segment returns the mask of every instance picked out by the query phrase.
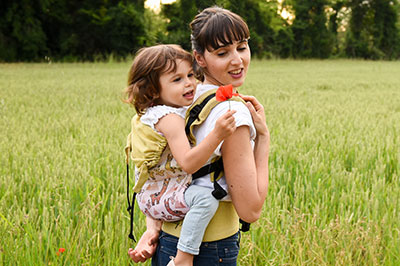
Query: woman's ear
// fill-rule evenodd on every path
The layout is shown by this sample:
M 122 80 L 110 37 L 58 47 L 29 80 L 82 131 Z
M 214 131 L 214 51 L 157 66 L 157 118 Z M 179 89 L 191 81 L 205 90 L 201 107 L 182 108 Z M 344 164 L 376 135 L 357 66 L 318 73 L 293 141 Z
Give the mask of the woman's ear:
M 207 65 L 205 59 L 203 55 L 198 53 L 196 50 L 193 51 L 194 57 L 196 61 L 200 67 L 205 68 Z

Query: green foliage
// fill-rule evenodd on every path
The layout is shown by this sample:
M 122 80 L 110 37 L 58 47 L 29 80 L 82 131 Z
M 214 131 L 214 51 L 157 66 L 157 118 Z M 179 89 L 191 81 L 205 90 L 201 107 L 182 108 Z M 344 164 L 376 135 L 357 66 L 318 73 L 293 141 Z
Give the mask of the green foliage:
M 293 48 L 295 57 L 316 58 L 326 58 L 330 56 L 332 49 L 332 41 L 333 37 L 328 30 L 326 26 L 327 20 L 325 12 L 325 8 L 327 4 L 327 0 L 307 1 L 299 0 L 294 2 L 293 6 L 296 16 L 293 22 L 292 29 L 294 37 L 294 46 Z
M 373 10 L 369 8 L 369 1 L 357 0 L 350 1 L 350 5 L 352 12 L 350 23 L 350 31 L 348 32 L 347 39 L 346 52 L 348 56 L 354 57 L 371 58 L 379 57 L 379 53 L 373 52 L 373 43 L 370 37 L 373 31 L 372 24 L 374 13 L 373 15 Z
M 341 27 L 343 18 L 339 17 L 340 15 L 341 10 L 345 7 L 345 1 L 343 1 L 337 0 L 339 1 L 335 1 L 331 2 L 331 5 L 332 11 L 329 15 L 329 30 L 331 34 L 333 43 L 332 44 L 332 53 L 333 55 L 337 55 L 341 53 L 340 40 L 338 34 L 339 27 L 340 25 Z
M 71 42 L 73 51 L 76 52 L 72 54 L 86 60 L 93 60 L 96 55 L 104 58 L 108 55 L 112 53 L 117 56 L 124 57 L 132 51 L 137 49 L 144 45 L 146 39 L 143 15 L 134 4 L 119 2 L 118 4 L 110 7 L 104 6 L 96 8 L 81 8 L 77 10 L 78 15 L 74 25 L 75 27 L 74 32 L 78 37 L 76 42 Z
M 372 9 L 375 10 L 373 35 L 374 39 L 374 45 L 383 52 L 385 57 L 388 59 L 393 58 L 397 58 L 400 56 L 399 31 L 396 27 L 396 23 L 398 19 L 395 5 L 399 5 L 398 1 L 384 0 L 374 0 L 371 4 Z
M 107 60 L 112 57 L 117 60 L 124 59 L 141 47 L 161 43 L 177 43 L 187 50 L 191 50 L 189 23 L 197 13 L 207 7 L 216 5 L 229 9 L 243 17 L 248 24 L 251 35 L 249 44 L 253 55 L 259 58 L 322 58 L 346 56 L 346 57 L 372 59 L 400 59 L 400 24 L 399 20 L 400 6 L 399 1 L 387 0 L 287 0 L 283 1 L 273 0 L 178 0 L 172 4 L 162 5 L 161 13 L 157 14 L 144 7 L 145 0 L 126 1 L 122 0 L 90 0 L 86 1 L 72 0 L 16 0 L 0 2 L 0 61 L 86 61 Z M 279 15 L 283 7 L 291 12 L 294 19 L 285 20 Z
M 143 45 L 148 46 L 153 45 L 157 43 L 160 43 L 161 41 L 164 37 L 166 30 L 166 23 L 165 18 L 155 13 L 152 10 L 146 9 L 144 11 L 144 22 L 145 32 L 146 30 L 145 36 L 147 36 L 145 39 L 145 44 Z
M 400 53 L 399 30 L 396 25 L 398 18 L 396 11 L 398 5 L 399 5 L 397 1 L 384 0 L 372 0 L 368 1 L 356 0 L 352 0 L 350 3 L 352 14 L 350 22 L 350 30 L 347 35 L 346 52 L 349 57 L 360 57 L 368 59 L 383 59 L 398 58 Z
M 104 49 L 108 49 L 120 56 L 124 56 L 146 44 L 146 40 L 147 38 L 144 25 L 143 14 L 137 9 L 135 5 L 129 4 L 122 4 L 121 2 L 116 6 L 110 8 L 108 15 L 111 19 L 106 23 L 104 32 L 108 33 L 103 37 L 110 42 Z
M 275 40 L 276 54 L 281 58 L 289 58 L 293 57 L 293 47 L 294 39 L 292 29 L 289 27 L 282 27 L 277 33 Z
M 48 57 L 56 59 L 75 58 L 81 60 L 93 60 L 97 58 L 105 58 L 113 53 L 116 57 L 124 57 L 141 46 L 148 44 L 144 16 L 144 1 L 129 2 L 125 1 L 80 1 L 76 0 L 66 1 L 32 1 L 19 0 L 6 3 L 1 17 L 0 48 L 0 59 L 5 61 L 28 60 L 38 61 Z
M 38 16 L 39 11 L 47 6 L 41 6 L 39 2 L 32 5 L 28 0 L 17 0 L 15 1 L 4 1 L 2 9 L 0 12 L 0 27 L 1 31 L 0 36 L 0 60 L 15 61 L 25 60 L 30 61 L 36 60 L 45 55 L 47 51 L 46 42 L 46 36 L 43 31 L 42 23 Z
M 194 17 L 197 13 L 197 9 L 194 1 L 188 0 L 179 0 L 171 4 L 163 5 L 161 13 L 164 17 L 168 19 L 168 22 L 166 26 L 166 32 L 165 36 L 161 38 L 161 42 L 166 43 L 175 43 L 181 45 L 184 49 L 189 51 L 191 50 L 190 35 L 190 30 L 189 23 Z

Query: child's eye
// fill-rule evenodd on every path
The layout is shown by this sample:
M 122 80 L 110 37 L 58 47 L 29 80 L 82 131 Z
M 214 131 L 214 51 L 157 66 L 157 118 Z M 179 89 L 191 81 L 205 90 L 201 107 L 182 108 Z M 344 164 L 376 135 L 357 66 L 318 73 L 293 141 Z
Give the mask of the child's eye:
M 190 73 L 189 72 L 188 77 L 193 77 L 194 75 L 194 73 Z
M 173 78 L 173 82 L 177 82 L 181 80 L 181 79 L 182 78 L 178 77 L 174 79 Z
M 240 51 L 246 50 L 247 48 L 247 46 L 243 46 L 236 48 Z
M 227 53 L 225 52 L 218 52 L 217 55 L 218 56 L 222 57 L 223 56 Z

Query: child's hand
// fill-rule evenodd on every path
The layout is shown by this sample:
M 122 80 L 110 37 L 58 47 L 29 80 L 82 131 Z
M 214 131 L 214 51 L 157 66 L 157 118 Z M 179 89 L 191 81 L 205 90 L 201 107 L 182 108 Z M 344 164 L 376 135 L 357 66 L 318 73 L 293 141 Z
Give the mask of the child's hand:
M 240 95 L 241 98 L 245 101 L 246 101 L 246 105 L 250 112 L 252 116 L 255 128 L 256 128 L 257 134 L 259 136 L 268 136 L 269 138 L 269 131 L 266 122 L 264 108 L 262 105 L 254 96 Z
M 218 137 L 222 140 L 228 137 L 236 130 L 236 126 L 235 119 L 233 115 L 237 111 L 235 110 L 229 110 L 217 120 L 214 129 Z

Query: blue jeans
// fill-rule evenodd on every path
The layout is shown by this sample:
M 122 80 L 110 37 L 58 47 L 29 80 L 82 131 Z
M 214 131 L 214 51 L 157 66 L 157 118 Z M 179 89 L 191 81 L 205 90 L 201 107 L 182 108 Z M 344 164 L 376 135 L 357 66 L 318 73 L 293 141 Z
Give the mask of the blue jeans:
M 185 200 L 190 209 L 183 221 L 181 232 L 178 244 L 178 249 L 184 252 L 194 255 L 198 255 L 200 246 L 206 229 L 210 221 L 213 217 L 219 205 L 219 201 L 211 194 L 213 189 L 210 188 L 191 184 L 185 192 Z
M 194 257 L 194 266 L 237 266 L 237 259 L 239 252 L 239 241 L 240 243 L 239 232 L 232 236 L 224 239 L 212 242 L 203 242 L 200 247 L 200 254 Z M 170 260 L 170 256 L 176 257 L 178 238 L 161 231 L 156 252 L 152 258 L 152 266 L 166 266 Z

